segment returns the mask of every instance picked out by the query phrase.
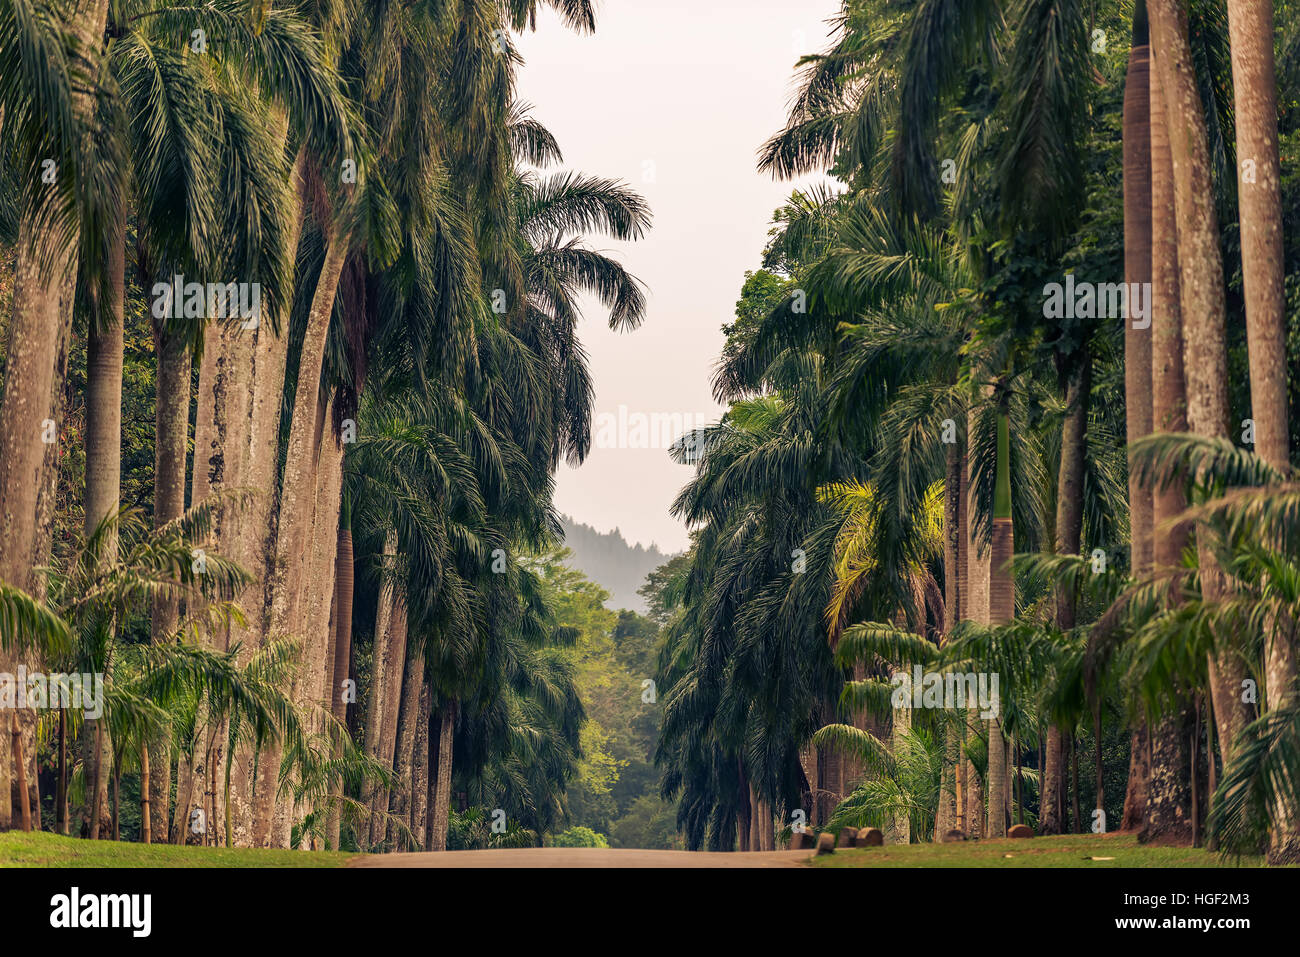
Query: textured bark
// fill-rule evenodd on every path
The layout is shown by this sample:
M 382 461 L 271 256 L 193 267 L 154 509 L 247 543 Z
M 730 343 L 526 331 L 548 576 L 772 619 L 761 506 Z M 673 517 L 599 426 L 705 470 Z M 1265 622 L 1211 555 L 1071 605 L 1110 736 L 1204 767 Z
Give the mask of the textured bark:
M 316 467 L 320 381 L 331 315 L 348 246 L 348 236 L 335 232 L 328 237 L 324 261 L 316 283 L 303 339 L 280 496 L 274 565 L 271 570 L 270 633 L 296 635 L 309 657 L 311 636 L 305 633 L 303 562 L 313 528 L 317 484 Z M 287 846 L 291 824 L 291 810 L 276 801 L 274 789 L 260 785 L 255 795 L 255 837 L 260 843 L 274 840 L 276 846 Z M 274 746 L 268 750 L 278 765 L 280 750 Z M 304 690 L 310 687 L 314 676 L 308 678 Z
M 428 827 L 426 851 L 446 851 L 449 828 L 449 818 L 456 703 L 454 699 L 439 707 L 436 737 L 431 727 L 430 747 L 433 747 L 436 739 L 436 754 L 430 755 L 430 796 L 427 810 Z
M 240 321 L 212 320 L 203 329 L 203 353 L 199 371 L 194 440 L 194 460 L 190 498 L 193 505 L 203 504 L 215 495 L 246 487 L 246 448 L 240 427 L 247 417 L 250 398 L 246 379 L 251 362 L 252 332 L 241 328 Z M 190 841 L 189 816 L 194 806 L 202 807 L 210 825 L 225 819 L 223 788 L 213 788 L 212 771 L 225 766 L 225 729 L 208 727 L 206 714 L 200 716 L 200 742 L 191 761 L 181 757 L 177 763 L 177 805 L 173 818 L 173 841 Z M 240 554 L 238 546 L 240 507 L 230 503 L 217 511 L 210 536 L 199 547 L 248 567 L 247 557 Z M 202 634 L 202 645 L 223 652 L 241 638 L 237 628 Z M 232 833 L 243 838 L 241 815 L 232 807 Z M 190 807 L 180 807 L 182 796 L 190 794 Z M 240 607 L 251 607 L 241 592 Z M 202 844 L 208 842 L 207 833 L 198 836 Z
M 429 776 L 430 765 L 429 756 L 430 723 L 432 698 L 432 687 L 427 675 L 422 685 L 417 711 L 417 720 L 413 745 L 414 766 L 411 787 L 412 799 L 408 821 L 408 825 L 412 832 L 417 850 L 425 848 L 426 842 Z
M 377 757 L 384 769 L 393 770 L 397 731 L 407 647 L 407 613 L 404 595 L 399 588 L 395 595 L 389 641 L 387 674 L 383 693 L 379 700 L 381 724 Z M 372 806 L 370 838 L 372 845 L 384 841 L 387 828 L 381 812 L 388 810 L 389 789 L 379 788 Z
M 9 730 L 14 758 L 16 792 L 19 796 L 18 822 L 21 830 L 27 832 L 32 831 L 32 817 L 26 778 L 26 762 L 24 758 L 24 750 L 19 718 L 16 712 L 11 712 Z
M 964 579 L 967 584 L 962 604 L 963 618 L 979 623 L 988 622 L 989 598 L 989 579 L 991 554 L 987 543 L 979 541 L 976 531 L 975 490 L 971 463 L 968 452 L 964 457 L 965 492 L 963 498 L 965 510 L 964 533 L 965 552 Z M 984 816 L 985 804 L 984 783 L 973 763 L 967 758 L 965 763 L 967 788 L 965 813 L 967 835 L 972 838 L 982 837 L 986 832 Z M 979 737 L 983 724 L 977 707 L 967 710 L 967 742 L 972 743 Z M 973 435 L 975 418 L 974 410 L 969 410 L 967 436 Z
M 999 716 L 987 721 L 989 739 L 988 750 L 988 823 L 987 836 L 993 838 L 1004 837 L 1006 833 L 1005 809 L 1007 801 L 1007 787 L 1008 779 L 1005 742 Z M 1000 562 L 1008 561 L 1012 555 L 1010 519 L 994 519 L 992 553 L 994 573 L 991 608 L 995 609 L 993 614 L 998 614 L 1005 601 L 1004 592 L 1011 594 L 1011 585 L 998 582 L 999 575 L 996 570 Z M 1010 618 L 995 617 L 990 620 L 990 624 L 1006 623 Z
M 1183 363 L 1185 345 L 1182 329 L 1176 234 L 1176 216 L 1168 121 L 1161 77 L 1154 78 L 1151 93 L 1153 242 L 1152 247 L 1152 331 L 1151 381 L 1154 428 L 1167 432 L 1182 432 L 1187 430 L 1186 391 Z M 1181 718 L 1168 717 L 1151 724 L 1146 802 L 1142 812 L 1141 839 L 1179 842 L 1192 839 L 1187 738 Z M 1181 482 L 1173 482 L 1154 490 L 1153 504 L 1154 540 L 1153 561 L 1156 569 L 1172 569 L 1179 565 L 1191 531 L 1186 524 L 1174 524 L 1174 520 L 1187 506 Z
M 1155 59 L 1164 99 L 1173 170 L 1180 279 L 1180 301 L 1185 332 L 1184 364 L 1189 427 L 1200 436 L 1228 438 L 1224 278 L 1211 178 L 1205 118 L 1190 51 L 1186 10 L 1178 0 L 1150 0 L 1148 6 Z M 1232 636 L 1215 635 L 1221 646 L 1209 661 L 1210 685 L 1217 728 L 1225 761 L 1231 760 L 1235 739 L 1250 717 L 1242 698 L 1243 664 L 1227 645 Z M 1212 601 L 1229 592 L 1229 582 L 1215 561 L 1205 535 L 1197 535 L 1203 596 Z
M 56 395 L 72 317 L 72 295 L 77 269 L 78 228 L 63 233 L 39 213 L 20 216 L 3 398 L 0 402 L 0 581 L 31 592 L 36 589 L 34 557 L 41 551 L 39 498 L 49 476 L 55 449 L 43 441 L 46 420 L 54 420 L 56 437 L 60 417 Z M 107 12 L 107 0 L 82 0 L 67 7 L 64 22 L 94 69 L 100 50 Z M 13 762 L 18 757 L 8 736 L 0 733 L 0 830 L 12 824 L 11 789 L 15 780 Z M 35 712 L 26 708 L 16 716 L 23 737 L 24 777 L 29 799 L 38 785 L 35 762 Z M 21 664 L 38 671 L 37 656 L 0 653 L 0 671 L 12 673 Z M 73 93 L 73 111 L 82 122 L 89 122 L 94 104 L 89 92 Z
M 86 405 L 84 531 L 88 540 L 105 519 L 116 514 L 120 500 L 121 454 L 121 405 L 124 350 L 125 210 L 120 207 L 107 235 L 107 302 L 98 302 L 88 329 Z M 83 725 L 83 767 L 93 771 L 87 793 L 89 836 L 94 841 L 109 820 L 109 775 L 113 754 L 109 728 L 101 721 L 87 717 Z M 117 535 L 115 529 L 102 539 L 100 565 L 107 568 L 116 561 Z M 106 680 L 112 662 L 105 662 Z M 109 622 L 106 627 L 115 628 L 115 623 Z
M 424 689 L 424 662 L 422 648 L 411 648 L 407 660 L 401 696 L 394 769 L 396 781 L 388 809 L 395 819 L 386 826 L 386 842 L 395 849 L 405 849 L 397 821 L 409 822 L 415 784 L 415 750 L 418 725 L 422 719 L 419 709 Z
M 1277 99 L 1274 60 L 1274 14 L 1271 0 L 1228 0 L 1239 175 L 1239 210 L 1243 280 L 1248 336 L 1252 413 L 1255 425 L 1256 451 L 1275 468 L 1286 470 L 1289 465 L 1289 436 L 1286 356 L 1285 275 L 1280 188 Z
M 1056 496 L 1055 549 L 1060 556 L 1080 554 L 1084 495 L 1083 486 L 1086 461 L 1086 432 L 1091 378 L 1090 361 L 1086 359 L 1068 381 Z M 1048 726 L 1039 828 L 1042 834 L 1058 834 L 1064 831 L 1063 797 L 1064 791 L 1064 765 L 1061 759 L 1061 728 Z M 1057 627 L 1067 631 L 1076 624 L 1076 594 L 1059 586 L 1055 596 L 1055 616 Z
M 347 704 L 344 694 L 345 689 L 343 684 L 350 672 L 351 640 L 351 625 L 354 585 L 354 566 L 352 534 L 350 529 L 341 526 L 338 530 L 334 561 L 334 606 L 332 636 L 326 686 L 326 709 L 340 724 L 345 721 Z
M 388 659 L 390 644 L 390 633 L 395 597 L 395 575 L 393 566 L 396 552 L 396 534 L 390 531 L 386 537 L 382 561 L 380 591 L 376 607 L 376 618 L 372 651 L 372 664 L 365 711 L 364 749 L 367 756 L 377 760 L 379 755 L 384 709 L 383 702 L 390 664 Z M 377 787 L 367 782 L 363 799 L 366 807 L 373 807 L 377 798 Z M 362 842 L 368 841 L 370 823 L 367 817 L 360 825 L 359 838 Z
M 247 422 L 242 423 L 247 442 L 245 484 L 261 494 L 243 511 L 239 528 L 239 555 L 256 580 L 238 599 L 251 620 L 248 631 L 243 633 L 245 654 L 252 654 L 267 641 L 276 537 L 279 474 L 278 469 L 279 431 L 289 338 L 287 305 L 282 302 L 278 335 L 273 322 L 262 321 L 253 333 L 252 366 L 245 371 L 250 397 Z M 247 748 L 236 754 L 231 771 L 231 797 L 234 840 L 237 847 L 258 844 L 254 802 L 254 785 L 253 776 L 254 756 Z M 306 152 L 300 149 L 291 172 L 285 251 L 292 270 L 301 234 L 303 199 L 306 189 L 303 176 Z M 280 118 L 287 138 L 288 114 Z
M 818 820 L 824 825 L 829 819 L 842 798 L 842 774 L 843 756 L 836 750 L 830 747 L 822 747 L 820 751 L 818 805 Z
M 1064 811 L 1065 769 L 1063 758 L 1063 746 L 1061 728 L 1051 724 L 1047 731 L 1044 759 L 1042 794 L 1040 812 L 1040 832 L 1044 834 L 1061 834 L 1067 830 Z
M 1129 285 L 1152 282 L 1152 170 L 1150 62 L 1144 24 L 1135 23 L 1134 43 L 1129 56 L 1123 108 L 1123 162 L 1125 281 Z M 1152 431 L 1151 363 L 1152 337 L 1151 328 L 1135 328 L 1134 319 L 1126 320 L 1124 333 L 1126 430 L 1128 445 Z M 1150 567 L 1152 556 L 1152 493 L 1138 483 L 1134 471 L 1130 470 L 1128 483 L 1129 491 L 1132 567 L 1139 573 Z
M 947 643 L 949 632 L 961 618 L 960 554 L 963 531 L 960 521 L 961 481 L 963 450 L 956 442 L 946 448 L 945 494 L 944 499 L 944 620 L 941 624 L 941 646 Z M 935 839 L 958 825 L 956 770 L 960 759 L 960 733 L 956 727 L 946 723 L 942 728 L 943 742 L 943 756 L 941 772 L 940 798 L 935 821 Z
M 735 824 L 737 839 L 737 852 L 744 853 L 755 849 L 752 843 L 752 821 L 753 815 L 752 794 L 743 762 L 737 757 L 736 797 L 736 811 Z
M 1152 242 L 1151 246 L 1152 320 L 1151 390 L 1153 430 L 1165 432 L 1186 432 L 1186 395 L 1183 371 L 1183 344 L 1173 172 L 1163 92 L 1159 71 L 1151 71 L 1150 90 Z M 1184 498 L 1178 482 L 1153 491 L 1153 561 L 1158 570 L 1176 565 L 1189 535 L 1186 527 L 1171 528 L 1167 522 L 1184 508 Z M 1126 831 L 1144 828 L 1152 768 L 1152 752 L 1149 725 L 1141 718 L 1131 740 L 1130 770 L 1121 828 Z M 1162 780 L 1167 779 L 1168 769 L 1161 769 Z
M 1251 390 L 1251 412 L 1255 425 L 1255 451 L 1273 467 L 1285 473 L 1290 464 L 1286 351 L 1287 333 L 1276 84 L 1274 57 L 1274 18 L 1271 0 L 1228 0 L 1239 172 L 1239 214 Z M 1269 709 L 1285 706 L 1294 697 L 1297 677 L 1296 647 L 1293 629 L 1283 622 L 1270 622 L 1265 651 L 1265 685 Z M 1281 806 L 1273 812 L 1278 824 L 1270 840 L 1269 861 L 1275 863 L 1300 862 L 1300 831 Z
M 157 371 L 155 417 L 154 529 L 180 518 L 185 508 L 186 457 L 188 445 L 191 390 L 191 353 L 185 336 L 155 320 L 153 332 Z M 166 842 L 169 816 L 171 777 L 170 748 L 164 739 L 151 743 L 149 787 L 152 817 L 163 825 L 152 829 L 152 841 Z M 152 603 L 151 640 L 155 645 L 168 642 L 179 626 L 179 600 L 173 596 L 160 596 Z
M 892 712 L 892 723 L 890 731 L 890 745 L 892 753 L 901 754 L 905 746 L 905 735 L 910 731 L 912 723 L 912 710 L 908 708 L 894 708 Z M 884 837 L 886 843 L 895 844 L 909 844 L 912 836 L 910 815 L 904 813 L 894 813 L 889 820 Z
M 151 779 L 151 772 L 148 746 L 141 747 L 140 756 L 141 805 L 141 842 L 147 844 L 152 843 L 152 830 L 150 789 L 146 785 Z
M 1154 727 L 1152 737 L 1152 754 L 1150 786 L 1143 829 L 1139 835 L 1139 841 L 1146 842 L 1191 844 L 1193 837 L 1191 823 L 1187 744 L 1187 738 L 1181 715 L 1165 715 Z
M 1015 614 L 1015 584 L 1010 564 L 1014 553 L 1014 536 L 1010 512 L 1009 445 L 1009 427 L 1005 415 L 1000 413 L 998 427 L 997 480 L 992 531 L 989 583 L 988 625 L 1000 625 L 1011 621 Z M 1004 837 L 1006 833 L 1007 779 L 1007 754 L 999 715 L 988 721 L 989 744 L 988 775 L 988 836 L 993 838 Z
M 9 830 L 12 825 L 12 771 L 11 741 L 0 715 L 0 831 Z M 7 656 L 0 652 L 0 671 L 9 671 L 12 666 Z
M 309 681 L 305 690 L 304 703 L 320 716 L 331 710 L 332 696 L 328 684 L 334 661 L 334 653 L 330 615 L 335 591 L 334 582 L 338 546 L 340 505 L 343 479 L 343 447 L 333 428 L 333 403 L 325 414 L 316 471 L 318 481 L 311 549 L 306 613 L 309 656 L 307 660 Z M 324 730 L 324 722 L 317 720 L 318 730 Z
M 271 626 L 273 633 L 297 634 L 302 639 L 300 614 L 302 558 L 311 533 L 316 486 L 315 461 L 321 374 L 331 315 L 347 250 L 347 236 L 335 233 L 329 238 L 324 261 L 317 281 L 303 342 L 287 449 L 280 505 L 272 597 Z
M 335 575 L 334 655 L 332 673 L 329 686 L 331 714 L 342 725 L 346 723 L 347 702 L 345 698 L 343 683 L 351 673 L 351 650 L 352 612 L 354 589 L 354 557 L 351 529 L 340 527 L 338 535 Z M 335 789 L 336 802 L 331 806 L 327 826 L 327 838 L 331 847 L 338 849 L 341 830 L 341 809 L 337 800 L 342 794 L 341 782 Z M 421 816 L 419 832 L 424 833 L 424 822 Z M 427 805 L 427 794 L 423 801 Z M 427 758 L 425 765 L 427 775 Z
M 945 601 L 943 631 L 945 635 L 962 619 L 962 587 L 960 561 L 962 535 L 961 514 L 962 473 L 964 458 L 964 449 L 955 443 L 946 448 L 946 461 L 944 509 L 944 537 Z
M 76 278 L 78 229 L 63 232 L 38 214 L 20 216 L 3 402 L 0 406 L 0 581 L 28 589 L 32 570 L 27 564 L 36 547 L 36 499 L 47 448 L 42 440 L 43 422 L 50 416 L 60 344 L 71 324 L 71 302 L 64 292 Z M 100 51 L 107 13 L 107 0 L 82 0 L 68 7 L 65 23 L 94 67 Z M 94 104 L 90 92 L 74 92 L 73 110 L 81 121 L 89 124 Z
M 1124 831 L 1137 831 L 1144 825 L 1146 808 L 1149 797 L 1150 781 L 1150 745 L 1148 727 L 1144 719 L 1140 719 L 1131 736 L 1130 753 L 1130 767 L 1120 829 Z

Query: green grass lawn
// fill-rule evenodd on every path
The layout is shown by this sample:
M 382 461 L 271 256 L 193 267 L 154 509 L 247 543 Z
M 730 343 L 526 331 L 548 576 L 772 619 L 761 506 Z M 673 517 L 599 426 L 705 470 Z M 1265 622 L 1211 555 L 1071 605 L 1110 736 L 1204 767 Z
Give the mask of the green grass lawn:
M 184 847 L 105 841 L 89 841 L 40 832 L 27 833 L 13 831 L 0 834 L 0 867 L 254 867 L 340 867 L 356 855 L 351 853 L 309 852 L 269 849 L 235 849 Z
M 1076 835 L 931 844 L 892 845 L 857 849 L 838 849 L 834 854 L 815 857 L 811 864 L 816 867 L 992 867 L 1160 868 L 1262 866 L 1262 858 L 1243 858 L 1238 862 L 1201 849 L 1139 845 L 1134 834 Z

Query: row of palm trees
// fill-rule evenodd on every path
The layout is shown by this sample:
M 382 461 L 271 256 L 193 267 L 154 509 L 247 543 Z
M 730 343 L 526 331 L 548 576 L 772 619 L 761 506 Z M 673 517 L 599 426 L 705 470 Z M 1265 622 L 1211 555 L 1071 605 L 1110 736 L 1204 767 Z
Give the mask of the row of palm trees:
M 727 415 L 688 449 L 697 469 L 674 509 L 697 529 L 688 565 L 667 593 L 677 606 L 662 653 L 664 793 L 681 795 L 679 821 L 692 847 L 767 849 L 796 821 L 889 828 L 897 839 L 941 839 L 951 830 L 996 838 L 1023 821 L 1047 833 L 1102 827 L 1294 860 L 1300 759 L 1295 652 L 1297 532 L 1290 430 L 1285 280 L 1299 250 L 1285 248 L 1272 4 L 1160 0 L 1086 8 L 1075 0 L 923 3 L 844 3 L 829 51 L 804 58 L 788 125 L 760 150 L 760 167 L 782 177 L 829 170 L 845 188 L 796 193 L 779 213 L 762 271 L 750 276 L 713 385 Z M 892 692 L 913 668 L 1000 678 L 1000 708 L 900 707 Z M 1083 283 L 1138 283 L 1127 315 L 1080 307 L 1062 316 L 1044 307 L 1047 285 L 1070 272 Z M 1105 792 L 1103 742 L 1122 727 L 1130 739 L 1125 802 Z M 1092 739 L 1095 782 L 1079 781 L 1080 742 Z M 1244 360 L 1250 373 L 1230 382 L 1230 362 Z M 1242 298 L 1228 294 L 1239 257 Z M 1245 343 L 1228 323 L 1245 313 Z
M 251 846 L 446 847 L 452 801 L 507 808 L 514 825 L 540 835 L 564 818 L 563 787 L 575 771 L 583 706 L 558 646 L 566 640 L 524 555 L 553 543 L 560 527 L 550 499 L 558 460 L 581 461 L 590 446 L 591 381 L 577 331 L 579 294 L 592 293 L 608 308 L 611 328 L 634 329 L 646 311 L 639 282 L 581 238 L 594 232 L 635 240 L 651 219 L 643 200 L 620 182 L 547 169 L 561 160 L 558 144 L 513 95 L 518 58 L 507 37 L 535 22 L 537 0 L 414 0 L 393 4 L 269 4 L 230 0 L 193 3 L 4 0 L 0 32 L 7 69 L 0 97 L 6 156 L 3 238 L 17 257 L 0 415 L 0 626 L 0 672 L 63 665 L 107 677 L 105 716 L 20 710 L 19 754 L 0 749 L 0 828 L 21 823 L 9 797 L 16 768 L 35 789 L 40 752 L 58 728 L 58 827 L 69 833 L 73 798 L 80 797 L 82 832 L 95 839 L 118 829 L 120 774 L 139 774 L 143 839 Z M 121 506 L 124 335 L 140 321 L 127 307 L 175 276 L 203 283 L 257 283 L 262 308 L 253 316 L 152 308 L 155 405 L 152 512 Z M 85 335 L 85 488 L 67 489 L 69 343 Z M 54 535 L 70 493 L 84 509 L 84 528 L 71 544 Z M 594 29 L 590 2 L 549 3 L 572 29 Z

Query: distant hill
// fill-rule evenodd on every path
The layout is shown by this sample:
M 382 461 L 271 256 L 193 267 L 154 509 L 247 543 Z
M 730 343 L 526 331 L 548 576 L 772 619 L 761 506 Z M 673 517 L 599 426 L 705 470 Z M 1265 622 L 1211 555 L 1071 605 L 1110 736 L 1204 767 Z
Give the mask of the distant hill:
M 628 544 L 617 528 L 606 534 L 566 516 L 561 516 L 565 537 L 565 545 L 574 553 L 568 563 L 612 594 L 607 606 L 614 609 L 625 608 L 643 614 L 648 610 L 645 601 L 636 593 L 649 573 L 673 556 L 662 553 L 657 547 Z

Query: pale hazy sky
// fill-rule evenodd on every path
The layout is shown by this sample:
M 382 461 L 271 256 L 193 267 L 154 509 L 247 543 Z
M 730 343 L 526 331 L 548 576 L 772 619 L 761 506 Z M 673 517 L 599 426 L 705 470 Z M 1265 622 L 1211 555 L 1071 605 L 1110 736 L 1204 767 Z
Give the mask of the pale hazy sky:
M 711 399 L 710 376 L 722 345 L 721 325 L 732 320 L 745 269 L 758 269 L 771 215 L 797 183 L 776 182 L 755 170 L 756 149 L 783 125 L 799 54 L 823 50 L 837 0 L 602 0 L 594 36 L 568 32 L 547 10 L 539 18 L 537 31 L 514 38 L 526 62 L 519 75 L 518 94 L 558 139 L 566 168 L 627 181 L 647 198 L 654 215 L 654 229 L 637 244 L 598 239 L 596 247 L 614 254 L 647 286 L 650 309 L 639 331 L 610 333 L 596 302 L 585 308 L 581 337 L 589 353 L 596 392 L 596 423 L 591 454 L 580 468 L 560 467 L 556 500 L 558 509 L 604 532 L 617 527 L 628 540 L 676 552 L 687 546 L 687 531 L 667 510 L 692 471 L 669 460 L 657 428 L 637 416 L 676 414 L 692 428 L 698 415 L 713 422 L 723 410 Z M 627 432 L 609 428 L 623 406 Z

